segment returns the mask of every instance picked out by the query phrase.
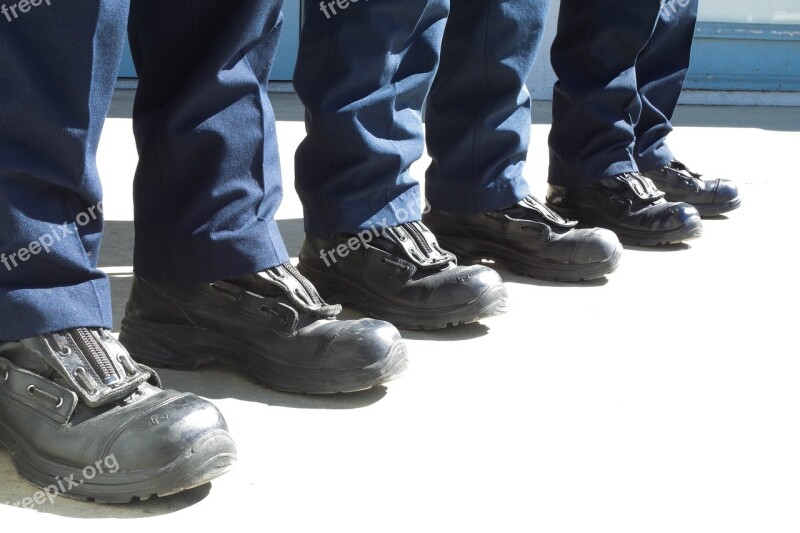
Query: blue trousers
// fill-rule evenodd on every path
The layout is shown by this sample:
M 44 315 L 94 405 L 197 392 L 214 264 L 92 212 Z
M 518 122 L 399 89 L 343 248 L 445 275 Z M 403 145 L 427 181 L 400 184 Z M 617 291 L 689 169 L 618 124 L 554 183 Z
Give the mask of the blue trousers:
M 491 210 L 514 203 L 529 193 L 521 174 L 530 135 L 530 99 L 524 85 L 538 50 L 550 0 L 491 0 L 450 2 L 446 0 L 376 0 L 349 3 L 347 9 L 335 9 L 336 4 L 305 0 L 305 18 L 294 85 L 307 111 L 307 135 L 296 153 L 296 187 L 304 206 L 306 232 L 322 238 L 420 219 L 422 201 L 419 183 L 409 176 L 409 167 L 420 158 L 426 145 L 421 111 L 428 95 L 426 116 L 427 146 L 433 161 L 426 178 L 426 197 L 433 207 L 451 210 L 474 211 Z
M 657 2 L 630 2 L 619 0 L 562 0 L 557 37 L 551 52 L 552 63 L 559 80 L 554 88 L 553 123 L 550 138 L 550 183 L 563 186 L 587 185 L 622 173 L 661 168 L 673 159 L 664 141 L 672 129 L 670 122 L 686 77 L 697 14 L 697 0 Z
M 240 275 L 284 263 L 288 258 L 273 218 L 281 198 L 281 183 L 273 113 L 265 90 L 281 25 L 281 0 L 132 0 L 130 7 L 130 37 L 140 80 L 134 111 L 134 125 L 140 158 L 134 185 L 136 245 L 134 269 L 143 276 L 171 280 L 208 281 Z M 102 230 L 102 193 L 96 165 L 97 146 L 114 87 L 129 13 L 129 0 L 55 1 L 0 19 L 0 309 L 0 340 L 13 340 L 72 327 L 111 327 L 109 281 L 97 267 Z
M 641 101 L 642 109 L 635 126 L 634 158 L 640 171 L 649 171 L 663 167 L 675 158 L 666 145 L 666 139 L 673 129 L 671 121 L 686 79 L 690 63 L 691 52 L 698 12 L 698 0 L 684 0 L 680 3 L 674 0 L 665 3 L 660 12 L 654 33 L 637 60 L 636 67 L 638 94 Z

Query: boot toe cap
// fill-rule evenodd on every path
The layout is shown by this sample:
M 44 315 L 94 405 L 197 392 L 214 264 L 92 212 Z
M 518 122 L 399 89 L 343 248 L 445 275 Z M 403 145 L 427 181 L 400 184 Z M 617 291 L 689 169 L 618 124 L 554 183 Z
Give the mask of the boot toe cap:
M 372 319 L 353 320 L 340 330 L 328 347 L 324 356 L 323 369 L 328 370 L 342 371 L 363 369 L 378 365 L 383 365 L 389 363 L 388 359 L 395 357 L 403 358 L 405 353 L 403 340 L 397 328 L 388 322 Z
M 121 429 L 109 448 L 109 457 L 113 457 L 121 472 L 132 472 L 151 471 L 165 468 L 185 458 L 201 463 L 225 456 L 236 457 L 236 446 L 229 434 L 226 422 L 218 409 L 211 403 L 192 394 L 180 394 L 173 391 L 163 391 L 148 400 L 154 406 L 146 409 Z
M 716 191 L 713 203 L 716 204 L 724 204 L 736 200 L 739 196 L 738 188 L 735 183 L 729 180 L 723 180 L 725 179 L 719 181 Z
M 575 250 L 571 262 L 578 264 L 587 264 L 603 262 L 608 260 L 621 252 L 622 246 L 615 233 L 609 230 L 601 228 L 594 228 L 585 230 L 577 230 L 582 232 L 580 243 Z

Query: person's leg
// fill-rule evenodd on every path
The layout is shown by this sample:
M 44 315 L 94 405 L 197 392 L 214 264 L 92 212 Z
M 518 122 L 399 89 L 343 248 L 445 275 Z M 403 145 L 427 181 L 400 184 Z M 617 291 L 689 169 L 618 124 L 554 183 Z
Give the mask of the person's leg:
M 95 159 L 101 128 L 110 103 L 124 38 L 128 7 L 125 0 L 102 0 L 91 2 L 45 2 L 8 22 L 0 21 L 0 239 L 0 260 L 8 260 L 0 271 L 0 444 L 13 453 L 14 466 L 25 479 L 47 490 L 48 499 L 61 495 L 104 502 L 126 502 L 134 498 L 146 499 L 155 494 L 170 494 L 207 483 L 231 468 L 237 451 L 217 408 L 196 396 L 159 389 L 156 373 L 136 364 L 106 330 L 111 327 L 109 283 L 96 267 L 102 227 L 101 194 Z M 154 413 L 160 417 L 158 426 L 151 422 Z
M 127 2 L 102 1 L 75 6 L 58 3 L 31 11 L 10 22 L 3 20 L 0 35 L 0 213 L 0 341 L 20 339 L 77 326 L 111 327 L 110 295 L 107 277 L 96 268 L 102 229 L 102 193 L 96 165 L 96 153 L 103 122 L 109 107 L 123 43 Z
M 558 32 L 551 51 L 552 64 L 558 78 L 553 95 L 553 124 L 550 136 L 551 159 L 549 181 L 552 185 L 571 186 L 588 185 L 623 173 L 638 171 L 633 153 L 635 139 L 634 128 L 641 110 L 641 101 L 638 95 L 635 66 L 637 58 L 650 39 L 659 11 L 659 2 L 630 2 L 623 0 L 562 0 L 558 24 Z
M 426 113 L 426 142 L 432 161 L 426 176 L 426 196 L 432 207 L 449 211 L 472 212 L 486 212 L 513 204 L 529 195 L 529 188 L 522 174 L 527 156 L 531 125 L 531 100 L 525 84 L 538 52 L 550 0 L 528 1 L 515 0 L 509 1 L 488 0 L 481 2 L 453 2 L 444 36 L 441 61 L 427 104 Z
M 282 199 L 281 176 L 273 111 L 267 95 L 267 84 L 282 23 L 281 1 L 273 0 L 172 0 L 168 2 L 134 1 L 131 7 L 130 33 L 133 56 L 140 78 L 134 109 L 134 128 L 140 157 L 134 188 L 136 231 L 135 272 L 141 276 L 176 281 L 210 281 L 238 276 L 286 263 L 289 259 L 273 217 Z
M 669 1 L 662 6 L 655 29 L 650 40 L 636 61 L 636 76 L 642 109 L 635 127 L 635 140 L 634 156 L 639 169 L 646 171 L 666 166 L 673 160 L 673 156 L 666 144 L 666 138 L 672 131 L 671 120 L 679 99 L 688 71 L 697 16 L 698 0 L 687 0 L 680 3 Z
M 406 367 L 405 347 L 395 327 L 383 322 L 334 320 L 339 308 L 326 304 L 290 263 L 273 216 L 281 201 L 281 179 L 274 114 L 267 95 L 267 85 L 282 25 L 281 0 L 132 0 L 130 25 L 131 45 L 140 80 L 134 111 L 134 126 L 140 158 L 135 184 L 136 235 L 135 278 L 119 338 L 137 359 L 151 365 L 193 369 L 218 359 L 239 366 L 260 382 L 282 390 L 317 393 L 349 392 L 368 388 L 394 378 Z
M 525 84 L 537 54 L 550 4 L 549 0 L 488 0 L 481 2 L 454 2 L 444 35 L 441 63 L 427 104 L 426 119 L 427 145 L 433 161 L 427 172 L 426 195 L 433 209 L 423 217 L 444 248 L 457 254 L 461 264 L 489 259 L 508 266 L 519 273 L 541 278 L 573 281 L 604 276 L 615 268 L 620 256 L 620 247 L 614 234 L 589 230 L 576 230 L 530 195 L 522 170 L 527 157 L 531 125 L 531 100 Z
M 635 140 L 634 128 L 642 110 L 636 75 L 636 61 L 653 34 L 660 8 L 659 2 L 631 2 L 623 0 L 562 0 L 557 33 L 551 53 L 553 66 L 559 81 L 554 86 L 553 125 L 550 136 L 550 162 L 548 204 L 564 216 L 575 219 L 586 225 L 603 227 L 614 230 L 622 242 L 651 245 L 682 241 L 697 237 L 703 232 L 697 211 L 685 204 L 668 204 L 651 182 L 640 175 L 634 156 Z
M 305 18 L 294 84 L 306 110 L 307 135 L 296 153 L 296 186 L 304 207 L 307 237 L 300 255 L 300 268 L 331 301 L 352 304 L 370 316 L 389 320 L 399 327 L 433 329 L 475 321 L 505 308 L 506 291 L 498 274 L 485 266 L 455 266 L 455 256 L 443 250 L 420 220 L 422 212 L 419 185 L 409 174 L 409 167 L 421 157 L 424 147 L 421 111 L 439 63 L 441 42 L 450 0 L 425 0 L 352 2 L 344 11 L 335 4 L 305 0 Z
M 353 3 L 345 10 L 337 10 L 335 4 L 304 0 L 305 15 L 294 82 L 298 95 L 305 106 L 307 135 L 297 150 L 295 163 L 296 187 L 304 206 L 306 232 L 310 237 L 332 238 L 338 233 L 355 233 L 378 226 L 384 227 L 420 220 L 420 186 L 409 174 L 409 167 L 421 157 L 424 147 L 423 127 L 420 113 L 438 65 L 441 41 L 448 13 L 449 0 L 378 1 Z
M 656 28 L 650 41 L 637 60 L 636 71 L 642 110 L 635 129 L 636 141 L 634 154 L 638 166 L 644 175 L 652 180 L 658 188 L 664 192 L 668 200 L 686 202 L 696 207 L 702 216 L 712 216 L 728 212 L 741 206 L 738 188 L 732 181 L 720 179 L 701 179 L 701 175 L 691 171 L 684 163 L 676 160 L 666 143 L 667 136 L 673 131 L 671 120 L 679 99 L 690 64 L 691 51 L 697 17 L 698 0 L 687 0 L 681 3 L 671 0 L 663 4 Z

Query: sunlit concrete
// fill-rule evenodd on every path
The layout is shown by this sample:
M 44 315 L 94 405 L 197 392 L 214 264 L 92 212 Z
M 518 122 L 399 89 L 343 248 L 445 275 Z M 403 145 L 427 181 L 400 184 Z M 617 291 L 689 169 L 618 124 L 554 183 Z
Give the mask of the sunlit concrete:
M 627 249 L 620 269 L 603 282 L 569 285 L 532 281 L 503 272 L 511 295 L 511 312 L 479 324 L 441 332 L 404 334 L 411 349 L 411 368 L 401 380 L 362 394 L 321 398 L 291 395 L 262 388 L 223 368 L 194 373 L 162 372 L 166 386 L 199 393 L 220 405 L 240 446 L 241 458 L 234 472 L 214 483 L 181 496 L 123 506 L 103 506 L 60 499 L 28 511 L 1 504 L 20 500 L 36 491 L 15 475 L 8 453 L 0 451 L 0 532 L 19 533 L 53 525 L 78 530 L 81 518 L 149 518 L 145 520 L 94 521 L 91 526 L 119 531 L 207 531 L 247 524 L 261 532 L 581 532 L 784 532 L 800 530 L 800 423 L 800 353 L 797 348 L 798 290 L 794 218 L 799 194 L 800 108 L 680 108 L 670 145 L 694 169 L 738 181 L 745 201 L 740 211 L 705 222 L 706 236 L 685 246 L 653 250 Z M 112 278 L 117 326 L 130 284 L 133 239 L 131 186 L 136 157 L 130 122 L 130 93 L 119 93 L 103 136 L 100 157 L 109 223 L 101 261 Z M 294 150 L 303 135 L 302 110 L 291 94 L 275 98 L 286 196 L 278 218 L 291 253 L 296 256 L 302 237 L 302 210 L 292 184 Z M 541 107 L 535 111 L 528 179 L 539 194 L 545 190 L 549 112 Z M 422 178 L 426 161 L 413 169 Z

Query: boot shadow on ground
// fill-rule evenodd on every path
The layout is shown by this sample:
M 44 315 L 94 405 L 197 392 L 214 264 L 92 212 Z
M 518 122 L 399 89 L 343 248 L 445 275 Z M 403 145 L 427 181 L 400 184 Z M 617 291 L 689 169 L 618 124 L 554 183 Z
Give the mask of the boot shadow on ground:
M 516 274 L 501 267 L 493 267 L 499 272 L 506 283 L 514 283 L 544 287 L 548 287 L 580 289 L 587 289 L 605 286 L 608 282 L 608 277 L 604 276 L 599 278 L 574 282 L 542 280 Z
M 491 268 L 498 272 L 505 283 L 513 283 L 545 287 L 582 288 L 602 287 L 608 283 L 608 279 L 606 276 L 590 280 L 576 281 L 577 282 L 562 281 L 544 280 L 518 274 L 510 270 L 501 264 L 494 263 L 493 261 L 484 261 L 480 263 Z
M 675 244 L 652 246 L 647 246 L 624 244 L 623 246 L 625 250 L 648 252 L 678 252 L 692 249 L 690 245 L 686 243 L 675 243 Z
M 377 386 L 368 390 L 344 394 L 314 395 L 279 391 L 251 381 L 245 374 L 236 368 L 215 364 L 193 371 L 179 371 L 167 369 L 156 369 L 165 387 L 181 391 L 191 392 L 211 400 L 235 399 L 241 401 L 264 404 L 269 406 L 296 409 L 339 410 L 357 409 L 367 407 L 376 403 L 386 396 L 388 389 L 384 386 Z
M 454 327 L 432 330 L 400 330 L 402 337 L 407 340 L 436 341 L 463 341 L 475 339 L 489 334 L 490 328 L 482 323 L 471 323 Z
M 71 499 L 60 496 L 51 501 L 47 498 L 41 506 L 25 500 L 34 497 L 40 489 L 30 484 L 17 474 L 12 464 L 10 453 L 0 446 L 0 514 L 5 507 L 17 507 L 22 509 L 23 502 L 28 506 L 23 512 L 48 514 L 62 517 L 100 519 L 104 518 L 131 519 L 165 515 L 186 509 L 204 500 L 210 493 L 213 487 L 211 483 L 174 495 L 161 498 L 153 497 L 146 501 L 134 501 L 128 504 L 102 504 Z
M 692 249 L 691 243 L 682 242 L 667 245 L 649 246 L 645 246 L 628 244 L 624 244 L 623 246 L 625 250 L 649 252 L 678 252 Z M 728 216 L 721 214 L 713 216 L 703 217 L 703 222 L 716 221 L 725 221 L 729 220 Z
M 366 407 L 375 403 L 386 395 L 387 389 L 381 386 L 358 393 L 317 396 L 282 392 L 251 382 L 239 369 L 218 365 L 212 365 L 194 372 L 187 372 L 163 369 L 157 370 L 167 388 L 191 392 L 210 399 L 235 399 L 243 401 L 262 403 L 270 406 L 305 409 L 352 409 Z M 133 258 L 134 226 L 130 221 L 106 221 L 100 266 L 110 272 L 114 331 L 119 332 L 133 278 L 132 271 Z M 302 218 L 277 221 L 290 255 L 296 257 L 301 246 L 304 233 Z M 360 318 L 355 311 L 347 308 L 340 317 L 347 319 Z

